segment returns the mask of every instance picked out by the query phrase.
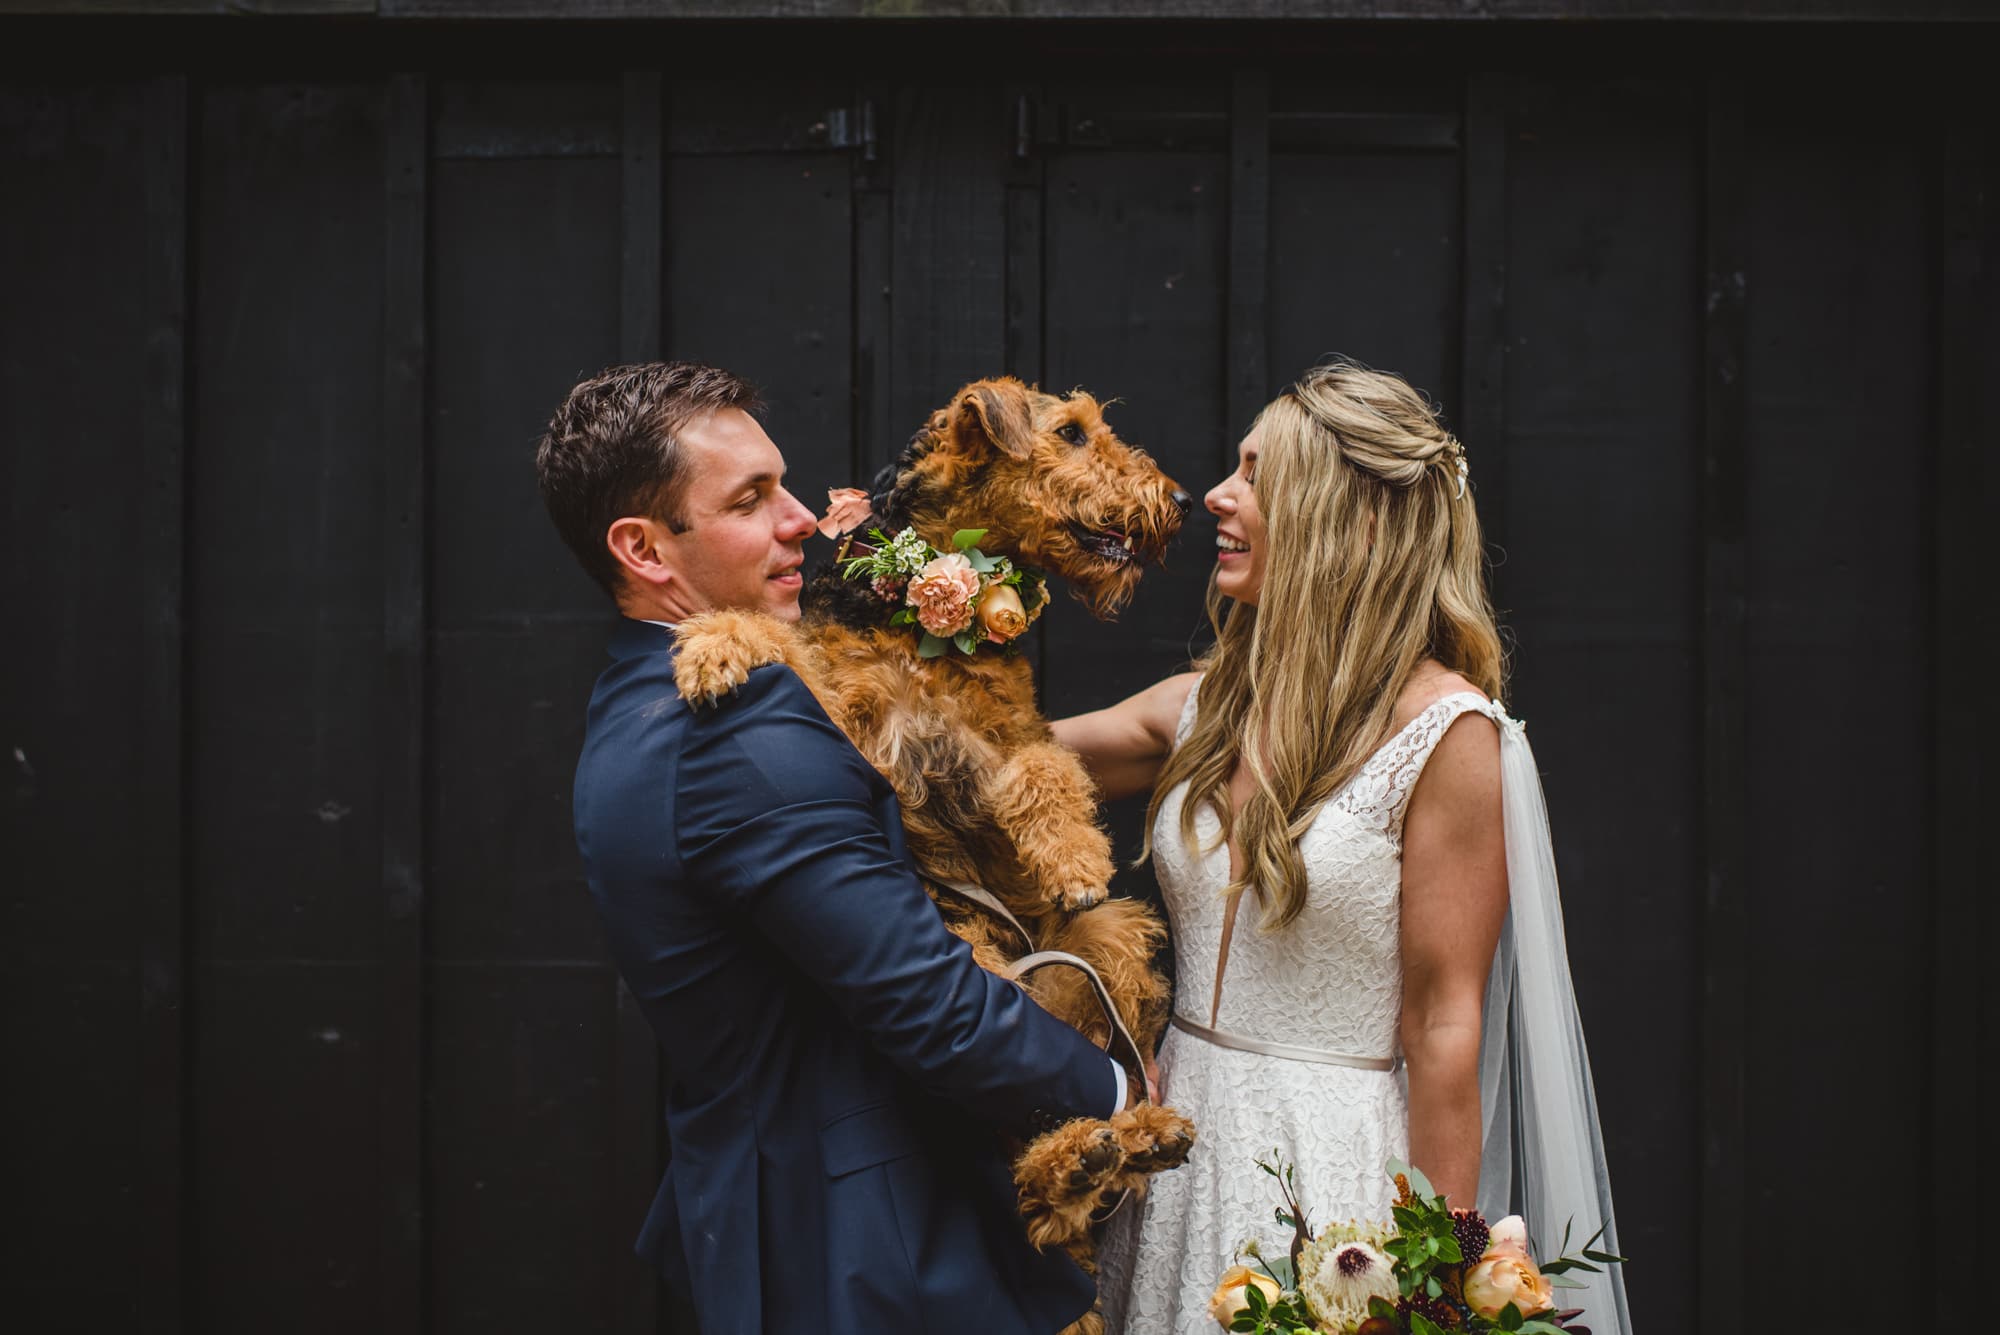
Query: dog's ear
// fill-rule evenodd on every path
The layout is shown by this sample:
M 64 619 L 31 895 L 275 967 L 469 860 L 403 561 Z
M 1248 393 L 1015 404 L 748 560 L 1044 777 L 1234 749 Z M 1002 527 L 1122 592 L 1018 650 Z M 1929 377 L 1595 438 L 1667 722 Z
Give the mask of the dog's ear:
M 955 445 L 967 455 L 992 450 L 1023 458 L 1031 451 L 1035 436 L 1031 393 L 1020 381 L 1005 377 L 976 382 L 961 390 L 951 409 L 950 433 Z

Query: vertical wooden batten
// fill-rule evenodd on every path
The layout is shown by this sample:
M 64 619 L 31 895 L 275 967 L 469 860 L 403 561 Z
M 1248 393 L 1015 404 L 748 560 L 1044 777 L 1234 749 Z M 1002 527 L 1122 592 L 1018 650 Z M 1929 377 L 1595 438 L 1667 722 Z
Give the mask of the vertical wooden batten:
M 1228 278 L 1226 320 L 1225 384 L 1228 420 L 1218 465 L 1224 474 L 1234 470 L 1237 439 L 1269 397 L 1268 339 L 1270 218 L 1270 74 L 1264 69 L 1236 70 L 1230 87 Z
M 186 815 L 185 619 L 190 91 L 187 77 L 173 74 L 151 81 L 145 89 L 146 328 L 142 468 L 144 490 L 142 663 L 143 699 L 141 745 L 143 874 L 139 1025 L 142 1098 L 137 1113 L 141 1171 L 138 1198 L 140 1329 L 151 1333 L 185 1329 L 186 1191 L 186 860 L 183 840 Z
M 849 485 L 866 488 L 897 445 L 888 412 L 892 397 L 893 269 L 893 179 L 889 163 L 882 157 L 879 139 L 874 154 L 855 161 L 852 177 L 852 355 L 853 374 Z M 857 113 L 879 136 L 886 132 L 895 100 L 886 85 L 870 83 L 856 90 Z
M 1458 421 L 1453 429 L 1464 445 L 1489 555 L 1506 539 L 1506 350 L 1507 236 L 1505 86 L 1497 76 L 1475 74 L 1468 78 L 1464 98 L 1461 207 L 1462 211 L 1461 347 Z M 1507 614 L 1503 572 L 1496 557 L 1491 592 L 1504 627 Z
M 1010 163 L 1005 187 L 1006 209 L 1003 372 L 1039 386 L 1045 375 L 1045 230 L 1046 160 L 1038 141 L 1039 121 L 1046 111 L 1041 90 L 1026 84 L 1006 88 L 1004 100 L 1012 120 L 1009 137 Z M 1039 708 L 1046 672 L 1047 634 L 1033 637 L 1036 700 Z
M 1982 992 L 1979 909 L 1982 795 L 1980 768 L 1982 715 L 1990 731 L 1991 708 L 1982 703 L 1981 668 L 1990 627 L 1979 526 L 1985 500 L 1981 395 L 1989 401 L 1990 350 L 1983 355 L 1981 323 L 1992 300 L 1984 211 L 1992 207 L 1991 137 L 1971 107 L 1952 98 L 1940 118 L 1944 143 L 1937 157 L 1935 292 L 1935 451 L 1933 483 L 1932 699 L 1934 863 L 1930 1016 L 1929 1177 L 1932 1209 L 1949 1210 L 1965 1198 L 1983 1199 L 1983 1179 L 1992 1176 L 1991 1153 L 1980 1134 L 1980 1074 L 1992 1061 L 1979 1029 Z M 1930 1322 L 1942 1329 L 1955 1319 L 1944 1260 L 1929 1260 Z
M 628 364 L 660 358 L 663 336 L 665 222 L 664 218 L 663 77 L 658 71 L 627 72 L 622 78 L 621 184 L 620 359 Z M 609 1254 L 624 1258 L 650 1203 L 663 1170 L 664 1132 L 659 1049 L 650 1025 L 622 976 L 615 982 L 613 1133 L 611 1215 L 605 1222 Z M 620 1264 L 612 1296 L 613 1330 L 622 1335 L 646 1335 L 659 1327 L 659 1284 L 649 1266 Z
M 397 74 L 388 79 L 384 164 L 386 198 L 384 252 L 382 402 L 384 514 L 381 802 L 381 859 L 384 908 L 382 1066 L 378 1105 L 383 1183 L 383 1257 L 381 1331 L 414 1334 L 426 1328 L 424 1178 L 426 673 L 428 621 L 427 269 L 429 106 L 427 79 L 417 74 Z
M 1700 490 L 1702 541 L 1703 894 L 1702 934 L 1699 1246 L 1702 1310 L 1738 1311 L 1748 1298 L 1739 1259 L 1746 1244 L 1746 1063 L 1748 840 L 1747 532 L 1748 482 L 1745 396 L 1748 240 L 1744 181 L 1745 117 L 1742 87 L 1732 75 L 1711 76 L 1704 99 L 1702 251 L 1703 293 L 1703 420 Z

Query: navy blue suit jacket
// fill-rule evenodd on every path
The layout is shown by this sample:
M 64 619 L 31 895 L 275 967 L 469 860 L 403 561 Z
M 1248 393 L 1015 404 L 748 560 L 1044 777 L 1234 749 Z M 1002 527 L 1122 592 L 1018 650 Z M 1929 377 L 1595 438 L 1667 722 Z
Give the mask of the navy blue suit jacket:
M 1026 1133 L 1047 1119 L 1108 1113 L 1116 1084 L 1106 1056 L 1009 985 L 976 967 L 967 946 L 947 931 L 908 864 L 894 791 L 841 734 L 795 674 L 780 665 L 756 669 L 736 696 L 695 712 L 676 693 L 670 632 L 628 619 L 613 633 L 613 662 L 596 683 L 575 784 L 575 833 L 617 965 L 652 1025 L 665 1055 L 670 1164 L 637 1245 L 695 1305 L 704 1335 L 789 1330 L 878 1335 L 883 1331 L 1055 1332 L 1090 1306 L 1093 1284 L 1060 1252 L 1038 1253 L 1026 1244 L 1008 1172 L 987 1124 Z

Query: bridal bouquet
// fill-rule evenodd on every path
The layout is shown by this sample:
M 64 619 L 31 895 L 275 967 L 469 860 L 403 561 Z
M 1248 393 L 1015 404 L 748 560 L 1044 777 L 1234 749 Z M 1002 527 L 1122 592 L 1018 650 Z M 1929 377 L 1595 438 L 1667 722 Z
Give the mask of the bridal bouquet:
M 1489 1225 L 1477 1210 L 1450 1210 L 1420 1171 L 1392 1160 L 1387 1169 L 1398 1190 L 1391 1223 L 1353 1222 L 1333 1224 L 1313 1233 L 1298 1199 L 1293 1167 L 1258 1160 L 1258 1166 L 1277 1179 L 1285 1202 L 1275 1217 L 1295 1232 L 1289 1257 L 1266 1258 L 1254 1239 L 1242 1251 L 1257 1267 L 1237 1264 L 1225 1272 L 1211 1302 L 1211 1313 L 1224 1329 L 1261 1335 L 1443 1335 L 1450 1331 L 1522 1332 L 1526 1335 L 1588 1335 L 1588 1328 L 1575 1323 L 1582 1310 L 1557 1308 L 1556 1289 L 1579 1287 L 1567 1272 L 1595 1272 L 1624 1258 L 1594 1250 L 1595 1236 L 1571 1258 L 1567 1229 L 1558 1259 L 1539 1264 L 1530 1256 L 1526 1224 L 1516 1215 Z

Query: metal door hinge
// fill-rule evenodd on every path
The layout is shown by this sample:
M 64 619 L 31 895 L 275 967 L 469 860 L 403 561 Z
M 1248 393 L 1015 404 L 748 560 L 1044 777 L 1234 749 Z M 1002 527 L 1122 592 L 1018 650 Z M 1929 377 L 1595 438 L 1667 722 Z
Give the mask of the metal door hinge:
M 871 98 L 862 101 L 857 107 L 832 109 L 812 127 L 813 137 L 834 148 L 859 149 L 861 160 L 869 164 L 877 161 L 879 149 L 876 102 Z

